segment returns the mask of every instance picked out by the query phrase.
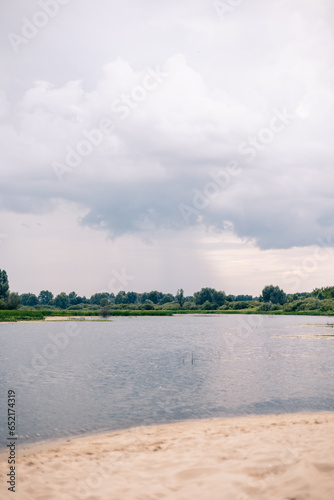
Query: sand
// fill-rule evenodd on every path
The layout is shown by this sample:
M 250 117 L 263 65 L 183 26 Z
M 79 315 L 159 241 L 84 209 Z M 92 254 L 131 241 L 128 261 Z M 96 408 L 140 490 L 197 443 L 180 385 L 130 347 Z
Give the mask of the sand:
M 7 491 L 6 476 L 8 469 L 7 459 L 2 456 L 0 462 L 0 498 L 20 500 L 99 500 L 155 500 L 160 499 L 191 500 L 334 500 L 334 413 L 315 413 L 272 416 L 260 416 L 229 419 L 215 419 L 139 428 L 79 438 L 18 451 L 16 494 Z

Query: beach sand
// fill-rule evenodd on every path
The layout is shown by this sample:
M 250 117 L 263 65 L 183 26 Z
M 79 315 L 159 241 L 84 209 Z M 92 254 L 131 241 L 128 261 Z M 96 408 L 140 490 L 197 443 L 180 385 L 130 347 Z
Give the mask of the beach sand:
M 6 478 L 8 468 L 7 457 L 0 456 L 0 498 L 20 500 L 99 500 L 155 500 L 160 499 L 191 500 L 334 500 L 334 413 L 314 413 L 273 416 L 260 416 L 229 419 L 214 419 L 138 428 L 89 436 L 30 448 L 25 450 L 18 448 L 16 494 L 7 491 Z

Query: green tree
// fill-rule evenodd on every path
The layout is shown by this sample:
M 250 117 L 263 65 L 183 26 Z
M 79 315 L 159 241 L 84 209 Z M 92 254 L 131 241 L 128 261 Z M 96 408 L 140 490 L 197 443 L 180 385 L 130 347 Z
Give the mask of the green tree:
M 176 295 L 175 297 L 180 306 L 180 308 L 182 308 L 184 304 L 185 301 L 184 292 L 182 288 L 178 290 Z
M 77 296 L 76 292 L 73 291 L 69 293 L 68 296 L 69 301 L 70 305 L 77 305 L 79 303 L 78 300 L 78 294 Z
M 126 300 L 127 304 L 135 304 L 137 301 L 138 294 L 135 292 L 128 292 L 126 295 Z
M 214 291 L 212 294 L 212 301 L 214 305 L 215 309 L 216 308 L 221 306 L 225 304 L 226 298 L 225 292 L 221 291 L 218 291 L 214 290 Z
M 52 292 L 51 292 L 47 290 L 42 290 L 44 291 L 41 291 L 38 297 L 39 303 L 43 305 L 47 305 L 52 301 L 54 296 L 53 296 Z
M 119 291 L 115 298 L 115 304 L 117 305 L 121 304 L 125 304 L 127 303 L 126 292 L 124 291 Z
M 320 293 L 322 293 L 323 297 L 326 299 L 330 299 L 334 298 L 334 287 L 323 287 L 325 288 L 321 288 Z
M 266 304 L 266 302 L 270 302 L 273 304 L 278 304 L 283 305 L 287 301 L 287 297 L 284 291 L 277 286 L 269 285 L 265 286 L 262 292 L 261 298 Z
M 7 274 L 5 270 L 0 270 L 0 299 L 7 300 L 9 292 L 9 283 Z
M 163 305 L 167 303 L 175 301 L 174 300 L 174 299 L 173 295 L 168 293 L 169 294 L 164 294 L 164 295 L 160 301 L 159 300 L 159 305 Z
M 21 300 L 18 294 L 14 292 L 10 293 L 9 293 L 7 302 L 8 308 L 13 310 L 18 308 L 21 302 Z
M 109 294 L 106 292 L 102 293 L 97 293 L 91 296 L 90 301 L 91 304 L 96 305 L 100 305 L 101 300 L 104 298 L 109 298 Z
M 254 298 L 250 295 L 239 295 L 236 297 L 236 301 L 252 301 L 253 299 Z
M 163 294 L 162 293 L 155 290 L 149 292 L 148 295 L 147 299 L 156 304 L 160 301 L 163 296 Z
M 89 299 L 88 299 L 84 296 L 80 297 L 82 296 L 77 296 L 77 304 L 84 304 L 89 303 Z
M 203 288 L 198 292 L 194 294 L 195 305 L 202 305 L 208 302 L 211 306 L 210 309 L 215 309 L 221 306 L 226 302 L 227 298 L 224 291 L 217 291 L 212 288 Z M 206 308 L 209 306 L 206 304 Z
M 202 288 L 198 293 L 197 291 L 194 295 L 195 303 L 197 305 L 202 305 L 206 302 L 212 302 L 212 296 L 215 291 L 214 289 L 210 288 Z
M 54 302 L 55 306 L 62 309 L 66 309 L 69 305 L 69 299 L 66 293 L 64 292 L 62 292 L 56 296 L 54 300 Z
M 33 307 L 37 305 L 39 301 L 36 295 L 31 293 L 25 293 L 20 296 L 21 302 L 21 304 L 24 306 Z
M 146 300 L 148 300 L 149 294 L 146 292 L 145 292 L 141 294 L 140 297 L 140 302 L 141 304 L 145 304 Z

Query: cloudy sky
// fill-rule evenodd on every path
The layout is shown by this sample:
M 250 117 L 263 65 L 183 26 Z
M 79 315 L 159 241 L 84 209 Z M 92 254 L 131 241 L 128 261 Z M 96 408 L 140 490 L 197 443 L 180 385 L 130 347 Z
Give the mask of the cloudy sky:
M 148 291 L 154 289 L 175 293 L 181 286 L 187 295 L 207 285 L 231 293 L 259 294 L 265 284 L 275 283 L 291 293 L 334 284 L 334 164 L 334 93 L 333 38 L 334 6 L 332 0 L 122 0 L 14 0 L 1 3 L 0 139 L 1 143 L 0 268 L 7 270 L 12 291 L 38 293 L 43 289 L 90 295 L 98 291 Z

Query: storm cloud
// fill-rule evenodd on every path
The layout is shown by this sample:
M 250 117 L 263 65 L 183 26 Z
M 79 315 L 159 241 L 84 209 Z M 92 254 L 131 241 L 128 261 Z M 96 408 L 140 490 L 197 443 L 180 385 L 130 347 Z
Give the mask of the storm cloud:
M 253 242 L 261 250 L 306 247 L 324 241 L 334 246 L 333 151 L 333 7 L 330 1 L 255 1 L 234 3 L 198 0 L 180 2 L 126 1 L 121 4 L 104 0 L 94 4 L 86 0 L 25 2 L 16 0 L 7 6 L 1 20 L 3 39 L 1 52 L 8 72 L 0 79 L 1 205 L 2 213 L 51 214 L 64 203 L 74 203 L 83 214 L 77 218 L 77 224 L 105 232 L 113 240 L 123 236 L 156 237 L 162 231 L 180 232 L 203 227 L 220 234 L 228 227 L 238 238 Z

